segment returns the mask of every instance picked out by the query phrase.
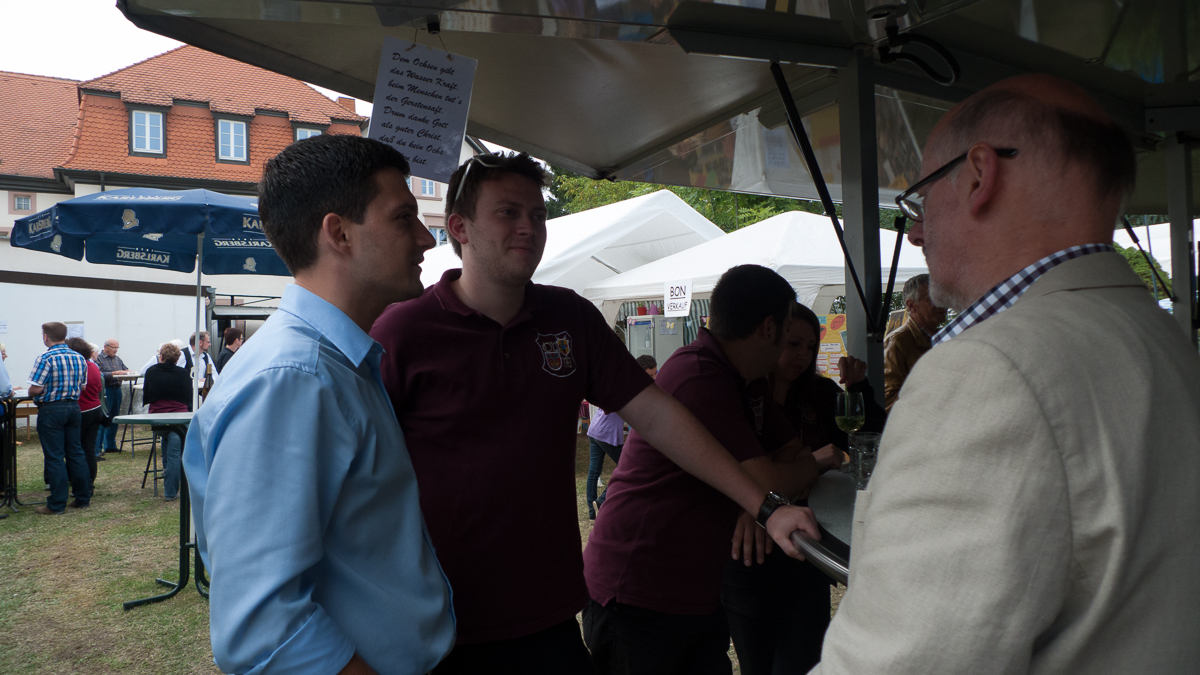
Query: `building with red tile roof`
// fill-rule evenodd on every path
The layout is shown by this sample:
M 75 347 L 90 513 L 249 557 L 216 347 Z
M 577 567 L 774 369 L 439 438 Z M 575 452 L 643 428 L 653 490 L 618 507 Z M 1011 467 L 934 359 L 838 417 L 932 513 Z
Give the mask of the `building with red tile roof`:
M 264 163 L 296 139 L 319 133 L 362 134 L 368 119 L 355 113 L 353 99 L 331 100 L 303 82 L 193 47 L 183 46 L 95 79 L 82 82 L 57 78 L 0 72 L 0 232 L 6 233 L 14 220 L 65 199 L 113 187 L 204 188 L 235 194 L 253 194 Z

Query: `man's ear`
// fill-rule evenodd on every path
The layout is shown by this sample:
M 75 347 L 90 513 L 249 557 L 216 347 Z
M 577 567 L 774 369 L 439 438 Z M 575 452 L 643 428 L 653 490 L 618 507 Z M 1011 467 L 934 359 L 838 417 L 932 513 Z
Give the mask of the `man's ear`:
M 448 234 L 462 245 L 468 243 L 465 220 L 460 213 L 452 213 L 447 217 L 446 227 Z
M 777 335 L 778 327 L 773 316 L 767 316 L 760 324 L 757 330 L 758 336 L 771 344 L 775 344 Z
M 319 246 L 326 246 L 343 255 L 350 254 L 352 243 L 348 229 L 352 224 L 349 220 L 335 213 L 328 213 L 323 218 L 318 239 Z
M 974 216 L 981 215 L 990 205 L 998 193 L 1000 185 L 998 173 L 1000 169 L 998 156 L 992 147 L 984 143 L 977 143 L 968 151 L 968 155 L 957 181 L 967 181 L 969 213 Z

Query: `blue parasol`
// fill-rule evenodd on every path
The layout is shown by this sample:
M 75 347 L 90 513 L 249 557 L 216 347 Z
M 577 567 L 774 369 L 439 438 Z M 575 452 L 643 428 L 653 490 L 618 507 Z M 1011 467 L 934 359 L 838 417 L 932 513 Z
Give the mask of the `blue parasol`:
M 200 274 L 259 274 L 285 276 L 291 274 L 264 235 L 258 216 L 257 198 L 238 197 L 201 189 L 177 191 L 142 188 L 127 188 L 96 193 L 64 201 L 36 214 L 16 220 L 10 238 L 10 245 L 100 264 L 125 265 L 197 273 L 197 333 L 203 321 Z M 203 375 L 196 368 L 197 382 Z

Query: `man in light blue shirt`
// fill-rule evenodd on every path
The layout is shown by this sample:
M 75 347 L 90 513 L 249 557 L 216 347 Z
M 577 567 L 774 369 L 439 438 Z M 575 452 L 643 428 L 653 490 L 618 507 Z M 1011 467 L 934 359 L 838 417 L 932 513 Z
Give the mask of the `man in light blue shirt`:
M 0 354 L 0 398 L 6 398 L 11 395 L 13 389 L 10 376 L 4 363 L 6 357 L 1 352 Z M 2 346 L 0 346 L 0 352 L 2 351 Z
M 417 483 L 404 440 L 379 374 L 382 347 L 366 333 L 386 305 L 421 294 L 419 263 L 435 242 L 417 218 L 417 203 L 404 182 L 410 170 L 403 156 L 388 146 L 362 137 L 321 135 L 295 143 L 267 163 L 259 185 L 260 215 L 266 234 L 297 280 L 285 290 L 279 308 L 224 372 L 191 424 L 183 457 L 193 503 L 198 546 L 211 574 L 210 621 L 214 659 L 223 671 L 237 673 L 428 673 L 450 651 L 456 637 L 450 587 L 435 556 L 419 506 Z

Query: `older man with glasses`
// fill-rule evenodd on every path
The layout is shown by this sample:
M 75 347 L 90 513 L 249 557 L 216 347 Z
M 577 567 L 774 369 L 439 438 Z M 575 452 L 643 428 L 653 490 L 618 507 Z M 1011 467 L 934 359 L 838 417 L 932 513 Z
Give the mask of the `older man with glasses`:
M 926 145 L 922 178 L 898 202 L 915 224 L 908 236 L 926 253 L 932 302 L 954 309 L 959 315 L 933 337 L 933 348 L 918 361 L 892 410 L 870 487 L 857 495 L 848 590 L 827 633 L 817 675 L 849 673 L 1094 674 L 1200 672 L 1200 577 L 1195 573 L 1200 541 L 1200 357 L 1176 321 L 1157 307 L 1146 286 L 1111 245 L 1114 226 L 1135 181 L 1132 143 L 1095 100 L 1077 86 L 1049 76 L 1031 75 L 1003 80 L 957 105 L 937 124 Z
M 103 350 L 95 360 L 104 378 L 104 391 L 109 414 L 114 416 L 118 414 L 122 400 L 122 383 L 113 376 L 128 374 L 130 370 L 118 355 L 120 345 L 117 339 L 111 338 L 104 342 Z M 85 448 L 85 451 L 93 451 L 101 458 L 104 452 L 119 452 L 116 443 L 118 425 L 110 423 L 97 437 L 97 443 L 95 448 Z

